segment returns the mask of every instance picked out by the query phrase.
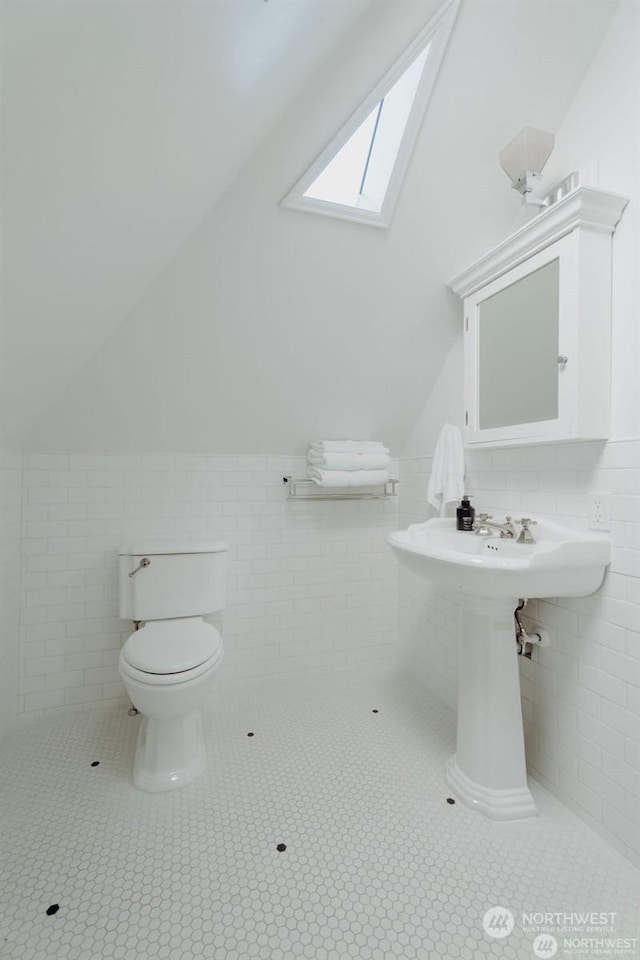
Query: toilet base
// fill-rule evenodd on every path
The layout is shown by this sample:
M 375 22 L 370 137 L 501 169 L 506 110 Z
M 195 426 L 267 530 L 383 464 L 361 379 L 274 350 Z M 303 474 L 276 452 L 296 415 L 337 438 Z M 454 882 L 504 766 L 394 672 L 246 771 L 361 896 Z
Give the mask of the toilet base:
M 158 793 L 176 789 L 186 785 L 201 776 L 206 767 L 205 746 L 201 713 L 197 710 L 185 716 L 158 718 L 143 716 L 139 729 L 133 767 L 133 783 L 136 788 L 149 793 Z

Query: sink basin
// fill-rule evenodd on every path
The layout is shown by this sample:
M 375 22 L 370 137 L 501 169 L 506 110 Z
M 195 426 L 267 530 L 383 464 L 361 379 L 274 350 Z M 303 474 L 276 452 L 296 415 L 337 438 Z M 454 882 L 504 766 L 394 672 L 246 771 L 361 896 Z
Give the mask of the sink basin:
M 520 598 L 583 596 L 595 592 L 602 582 L 610 554 L 610 540 L 594 534 L 578 532 L 541 519 L 534 528 L 536 543 L 528 544 L 500 538 L 498 533 L 487 538 L 456 530 L 453 519 L 434 519 L 391 534 L 387 540 L 400 563 L 444 592 L 453 592 L 460 600 L 458 655 L 458 704 L 456 753 L 447 761 L 446 778 L 453 793 L 463 802 L 493 820 L 519 820 L 538 815 L 527 783 L 514 620 L 514 611 Z
M 552 597 L 583 596 L 594 592 L 601 584 L 610 556 L 610 541 L 598 535 L 578 532 L 541 519 L 534 528 L 536 543 L 526 544 L 494 536 L 481 538 L 474 533 L 456 531 L 453 519 L 433 519 L 390 534 L 388 541 L 401 564 L 445 590 L 486 598 Z

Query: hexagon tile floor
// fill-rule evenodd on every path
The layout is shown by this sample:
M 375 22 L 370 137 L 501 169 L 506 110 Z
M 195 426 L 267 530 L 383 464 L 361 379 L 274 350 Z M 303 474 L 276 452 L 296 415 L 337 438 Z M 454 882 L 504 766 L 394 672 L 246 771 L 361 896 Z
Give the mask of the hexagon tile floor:
M 5 832 L 0 880 L 0 955 L 13 960 L 146 960 L 343 958 L 370 960 L 497 957 L 512 960 L 554 956 L 553 938 L 523 928 L 523 912 L 615 912 L 613 937 L 635 938 L 640 874 L 541 787 L 532 784 L 541 814 L 536 821 L 496 825 L 458 804 L 450 804 L 442 768 L 455 740 L 452 712 L 407 680 L 345 676 L 306 683 L 263 685 L 219 694 L 208 714 L 209 769 L 200 781 L 176 792 L 152 796 L 135 791 L 128 779 L 138 720 L 122 709 L 61 715 L 25 724 L 2 749 L 2 786 Z M 482 919 L 493 906 L 514 913 L 514 927 L 509 935 L 502 919 L 485 933 Z M 574 942 L 572 956 L 598 960 L 614 955 L 592 943 L 581 951 Z M 556 957 L 570 956 L 556 930 Z M 614 956 L 640 957 L 632 946 Z

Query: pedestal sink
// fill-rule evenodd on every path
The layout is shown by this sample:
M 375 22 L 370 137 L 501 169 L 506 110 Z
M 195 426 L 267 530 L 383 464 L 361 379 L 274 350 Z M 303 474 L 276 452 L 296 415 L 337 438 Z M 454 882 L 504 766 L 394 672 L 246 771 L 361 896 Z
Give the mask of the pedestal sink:
M 536 543 L 521 543 L 494 535 L 487 538 L 456 530 L 454 520 L 434 519 L 391 534 L 387 540 L 400 563 L 441 590 L 458 594 L 461 604 L 459 651 L 457 750 L 447 763 L 447 780 L 457 798 L 494 820 L 526 819 L 538 814 L 527 784 L 514 621 L 514 611 L 520 598 L 570 597 L 590 595 L 601 585 L 610 556 L 610 540 L 599 535 L 582 533 L 539 519 L 535 528 Z

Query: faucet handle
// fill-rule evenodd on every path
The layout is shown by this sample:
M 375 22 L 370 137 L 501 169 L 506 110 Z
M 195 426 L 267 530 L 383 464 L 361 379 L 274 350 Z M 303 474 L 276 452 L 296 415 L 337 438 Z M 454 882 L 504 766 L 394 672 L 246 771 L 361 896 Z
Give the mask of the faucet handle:
M 534 543 L 535 539 L 531 531 L 530 527 L 538 522 L 530 518 L 523 518 L 517 522 L 519 522 L 522 528 L 518 537 L 518 543 L 523 543 L 527 544 Z
M 493 519 L 493 516 L 486 513 L 479 513 L 477 517 L 477 521 L 482 522 L 483 522 L 489 519 Z

